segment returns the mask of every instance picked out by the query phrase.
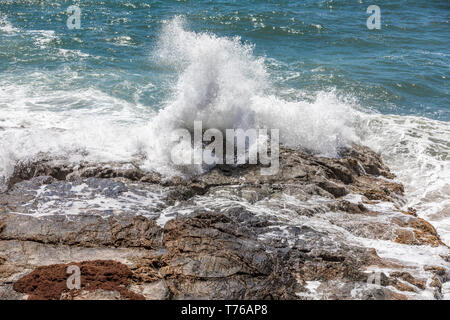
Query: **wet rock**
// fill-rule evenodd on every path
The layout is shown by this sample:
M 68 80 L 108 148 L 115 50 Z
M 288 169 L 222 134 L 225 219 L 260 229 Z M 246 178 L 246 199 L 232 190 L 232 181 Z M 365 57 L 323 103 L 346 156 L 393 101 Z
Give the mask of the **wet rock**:
M 339 185 L 331 181 L 325 180 L 318 183 L 318 186 L 325 190 L 331 194 L 336 198 L 344 196 L 348 194 L 348 192 L 345 187 Z
M 393 272 L 389 274 L 392 277 L 403 280 L 415 286 L 420 289 L 424 290 L 426 287 L 426 281 L 424 280 L 420 280 L 415 278 L 410 274 L 407 272 Z
M 365 147 L 355 145 L 341 151 L 341 158 L 318 157 L 301 151 L 280 147 L 280 171 L 272 176 L 261 176 L 259 165 L 219 165 L 208 172 L 194 178 L 174 177 L 163 179 L 159 174 L 140 170 L 140 163 L 80 164 L 75 165 L 61 159 L 50 159 L 42 155 L 35 162 L 18 164 L 5 192 L 0 193 L 0 298 L 5 299 L 244 299 L 403 299 L 420 297 L 423 292 L 431 289 L 437 299 L 443 298 L 443 289 L 449 280 L 448 249 L 430 223 L 418 217 L 420 212 L 402 209 L 404 189 L 402 185 L 392 180 L 393 176 L 377 154 Z M 430 245 L 437 250 L 433 257 L 437 265 L 413 267 L 410 262 L 382 257 L 372 246 L 382 241 L 396 248 L 403 246 L 407 250 Z M 79 290 L 68 289 L 66 283 L 68 276 L 66 269 L 70 264 L 81 267 L 82 285 Z M 370 283 L 374 270 L 383 270 L 376 285 Z
M 0 240 L 32 241 L 47 244 L 60 245 L 58 244 L 92 247 L 106 246 L 115 247 L 131 247 L 158 248 L 160 245 L 160 238 L 162 234 L 161 228 L 156 225 L 155 221 L 139 216 L 129 216 L 109 217 L 105 218 L 95 215 L 57 216 L 34 217 L 27 215 L 5 214 L 0 216 L 0 222 L 4 227 L 0 229 Z
M 438 234 L 433 226 L 429 223 L 423 219 L 419 218 L 411 218 L 404 227 L 408 227 L 411 229 L 401 229 L 397 230 L 397 237 L 394 242 L 411 245 L 427 245 L 436 246 L 445 245 L 441 240 Z
M 15 166 L 14 171 L 8 182 L 8 189 L 12 188 L 15 184 L 25 180 L 29 180 L 35 177 L 44 176 L 52 177 L 57 180 L 72 180 L 82 178 L 103 178 L 107 179 L 114 178 L 125 178 L 134 181 L 141 181 L 151 183 L 161 183 L 161 176 L 157 173 L 153 172 L 149 173 L 139 169 L 139 164 L 129 163 L 117 163 L 99 164 L 83 163 L 75 165 L 62 159 L 50 159 L 45 157 L 45 155 L 38 155 L 37 160 L 20 162 Z
M 164 280 L 160 280 L 149 283 L 145 283 L 140 285 L 134 285 L 129 289 L 143 296 L 148 300 L 163 300 L 171 298 L 171 293 Z
M 224 215 L 204 212 L 188 218 L 179 219 L 168 222 L 165 228 L 163 243 L 168 252 L 163 258 L 166 264 L 160 271 L 163 276 L 167 281 L 175 298 L 247 299 L 252 298 L 264 299 L 270 297 L 276 299 L 286 299 L 294 296 L 293 288 L 297 282 L 292 276 L 284 278 L 276 274 L 277 264 L 276 258 L 268 254 L 264 245 L 258 242 L 253 232 L 237 224 Z

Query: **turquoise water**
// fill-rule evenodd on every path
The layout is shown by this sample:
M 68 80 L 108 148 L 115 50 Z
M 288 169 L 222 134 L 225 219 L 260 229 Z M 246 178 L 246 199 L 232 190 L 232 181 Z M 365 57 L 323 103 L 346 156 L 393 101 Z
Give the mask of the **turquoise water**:
M 263 57 L 273 85 L 271 89 L 286 99 L 296 99 L 299 95 L 307 99 L 313 92 L 334 90 L 336 94 L 355 99 L 361 107 L 388 114 L 417 115 L 444 121 L 450 121 L 449 72 L 450 50 L 450 1 L 433 1 L 311 1 L 88 1 L 20 1 L 0 1 L 0 78 L 3 85 L 28 85 L 40 91 L 97 89 L 110 96 L 154 110 L 162 108 L 170 95 L 178 75 L 178 71 L 155 60 L 154 54 L 163 25 L 177 15 L 184 15 L 187 29 L 197 32 L 210 32 L 219 37 L 241 37 L 242 42 L 254 45 L 254 56 Z M 381 11 L 381 30 L 370 30 L 366 27 L 367 7 L 371 4 L 379 4 Z M 66 27 L 67 9 L 73 3 L 82 9 L 81 30 L 70 30 Z M 82 101 L 77 101 L 72 108 L 90 108 Z

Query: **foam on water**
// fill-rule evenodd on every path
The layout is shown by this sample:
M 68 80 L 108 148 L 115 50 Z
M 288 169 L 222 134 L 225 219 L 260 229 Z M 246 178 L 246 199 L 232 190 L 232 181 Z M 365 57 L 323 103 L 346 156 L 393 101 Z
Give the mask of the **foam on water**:
M 151 186 L 144 186 L 146 187 L 129 185 L 126 187 L 120 183 L 114 182 L 109 185 L 102 185 L 102 180 L 91 179 L 86 183 L 77 184 L 70 182 L 58 184 L 43 185 L 37 190 L 33 201 L 29 202 L 24 202 L 24 208 L 28 209 L 27 213 L 20 214 L 30 214 L 35 217 L 55 215 L 76 215 L 89 213 L 103 216 L 117 215 L 124 214 L 132 214 L 150 217 L 158 216 L 158 213 L 164 206 L 165 193 L 160 189 Z
M 202 120 L 204 129 L 215 128 L 223 130 L 234 128 L 275 128 L 280 130 L 281 142 L 287 145 L 307 149 L 313 152 L 336 157 L 339 148 L 356 139 L 353 123 L 355 121 L 353 108 L 338 100 L 334 94 L 322 92 L 316 95 L 314 103 L 302 101 L 286 101 L 275 95 L 266 70 L 263 58 L 253 56 L 253 46 L 242 42 L 240 38 L 221 38 L 209 33 L 197 33 L 185 30 L 183 18 L 177 17 L 165 25 L 157 55 L 161 61 L 178 70 L 180 75 L 175 87 L 172 98 L 155 120 L 160 128 L 173 128 L 180 127 L 193 129 L 194 120 Z
M 336 156 L 340 148 L 357 139 L 353 124 L 356 120 L 356 114 L 350 106 L 336 98 L 333 92 L 320 92 L 314 97 L 313 102 L 284 100 L 275 94 L 266 68 L 264 59 L 253 54 L 253 46 L 244 42 L 238 37 L 230 38 L 217 36 L 210 33 L 198 33 L 186 30 L 185 21 L 179 16 L 165 23 L 155 56 L 158 61 L 177 72 L 179 76 L 173 87 L 172 93 L 165 106 L 151 122 L 148 131 L 159 138 L 149 145 L 146 153 L 154 155 L 147 164 L 149 169 L 156 166 L 166 174 L 175 169 L 167 167 L 174 144 L 171 140 L 171 134 L 174 129 L 181 128 L 193 130 L 194 121 L 202 121 L 203 129 L 215 128 L 221 130 L 240 128 L 244 129 L 255 128 L 280 129 L 280 142 L 291 147 L 296 147 L 327 156 Z M 188 174 L 203 172 L 206 168 L 192 166 L 176 169 Z
M 54 30 L 30 30 L 26 32 L 34 39 L 36 46 L 42 49 L 46 48 L 50 43 L 58 38 L 56 35 Z
M 8 34 L 17 32 L 19 30 L 16 28 L 8 21 L 7 16 L 0 13 L 0 31 Z
M 410 116 L 376 115 L 366 114 L 364 118 L 364 128 L 361 132 L 363 142 L 367 144 L 382 155 L 387 164 L 397 176 L 398 180 L 405 185 L 407 202 L 404 207 L 414 207 L 420 216 L 431 222 L 436 228 L 445 243 L 450 244 L 450 123 L 424 118 Z
M 78 162 L 83 160 L 91 162 L 130 161 L 139 156 L 140 144 L 139 137 L 146 139 L 145 134 L 139 133 L 145 131 L 146 125 L 145 113 L 138 107 L 93 89 L 87 90 L 37 92 L 28 86 L 14 85 L 1 82 L 0 90 L 0 175 L 4 182 L 12 172 L 15 164 L 19 161 L 33 160 L 40 154 L 45 154 L 50 157 L 62 157 L 71 162 Z

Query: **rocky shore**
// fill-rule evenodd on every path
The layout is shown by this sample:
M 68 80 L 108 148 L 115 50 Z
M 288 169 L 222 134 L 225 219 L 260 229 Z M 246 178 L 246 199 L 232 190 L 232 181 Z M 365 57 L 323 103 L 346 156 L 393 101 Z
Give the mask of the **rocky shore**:
M 141 171 L 137 163 L 84 164 L 73 166 L 60 159 L 47 159 L 43 156 L 34 162 L 17 164 L 6 190 L 0 194 L 0 299 L 329 299 L 442 299 L 448 297 L 450 286 L 450 250 L 441 240 L 435 229 L 412 208 L 404 209 L 403 188 L 378 155 L 366 147 L 355 145 L 343 151 L 338 159 L 324 158 L 285 148 L 280 149 L 280 169 L 277 175 L 261 176 L 259 165 L 218 166 L 209 172 L 190 180 L 177 177 L 166 179 L 157 174 Z M 71 264 L 81 269 L 81 288 L 69 290 L 65 282 L 69 276 L 66 271 Z

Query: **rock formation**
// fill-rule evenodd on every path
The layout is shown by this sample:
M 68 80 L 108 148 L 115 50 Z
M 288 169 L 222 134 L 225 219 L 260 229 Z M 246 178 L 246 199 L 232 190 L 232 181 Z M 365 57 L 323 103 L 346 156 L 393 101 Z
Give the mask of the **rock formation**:
M 163 178 L 158 174 L 141 171 L 137 164 L 127 163 L 69 165 L 62 159 L 39 159 L 34 162 L 17 164 L 6 191 L 0 194 L 0 299 L 322 299 L 392 299 L 443 298 L 450 279 L 450 250 L 441 240 L 435 229 L 413 209 L 404 209 L 403 188 L 376 153 L 365 147 L 355 145 L 341 152 L 341 157 L 336 159 L 321 157 L 285 148 L 280 149 L 280 171 L 274 176 L 260 176 L 260 165 L 218 166 L 204 174 L 188 180 L 179 177 Z M 78 266 L 81 272 L 80 289 L 70 289 L 66 286 L 67 268 L 72 265 Z M 414 254 L 429 257 L 426 262 L 414 261 Z

